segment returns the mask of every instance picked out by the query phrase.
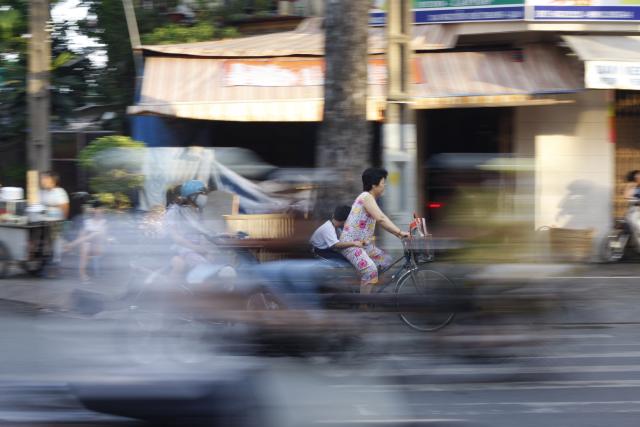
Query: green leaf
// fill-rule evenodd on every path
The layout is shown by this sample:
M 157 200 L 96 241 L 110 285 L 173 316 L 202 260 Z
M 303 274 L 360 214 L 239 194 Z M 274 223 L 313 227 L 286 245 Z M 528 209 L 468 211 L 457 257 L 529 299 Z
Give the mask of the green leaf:
M 76 55 L 68 51 L 64 51 L 66 52 L 63 52 L 53 59 L 51 67 L 53 71 L 54 70 L 63 67 L 68 63 L 76 59 Z

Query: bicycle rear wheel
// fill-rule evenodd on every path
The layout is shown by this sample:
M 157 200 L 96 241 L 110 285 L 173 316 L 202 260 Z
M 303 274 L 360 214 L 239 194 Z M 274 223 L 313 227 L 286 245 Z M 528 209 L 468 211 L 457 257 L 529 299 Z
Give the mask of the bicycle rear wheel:
M 399 278 L 395 290 L 397 298 L 397 310 L 402 321 L 408 326 L 417 331 L 432 332 L 439 330 L 451 323 L 455 316 L 452 305 L 455 287 L 454 283 L 441 273 L 422 266 L 412 271 L 408 271 Z

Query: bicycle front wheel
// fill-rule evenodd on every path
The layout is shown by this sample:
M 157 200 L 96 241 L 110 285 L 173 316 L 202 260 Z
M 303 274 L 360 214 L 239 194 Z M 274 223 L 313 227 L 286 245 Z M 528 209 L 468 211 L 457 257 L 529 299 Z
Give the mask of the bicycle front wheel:
M 422 266 L 407 272 L 400 277 L 395 288 L 397 299 L 397 310 L 402 321 L 414 330 L 426 332 L 433 332 L 441 329 L 451 323 L 455 316 L 455 312 L 451 309 L 455 286 L 453 282 L 441 273 Z

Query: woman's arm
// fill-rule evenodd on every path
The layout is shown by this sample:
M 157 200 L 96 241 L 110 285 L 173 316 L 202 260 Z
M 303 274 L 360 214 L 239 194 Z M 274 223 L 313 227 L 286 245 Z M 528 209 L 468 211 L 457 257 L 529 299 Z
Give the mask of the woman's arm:
M 404 232 L 389 219 L 382 211 L 379 207 L 373 196 L 369 195 L 364 198 L 363 205 L 369 215 L 373 217 L 380 226 L 388 232 L 400 238 L 404 237 L 408 237 L 408 233 Z

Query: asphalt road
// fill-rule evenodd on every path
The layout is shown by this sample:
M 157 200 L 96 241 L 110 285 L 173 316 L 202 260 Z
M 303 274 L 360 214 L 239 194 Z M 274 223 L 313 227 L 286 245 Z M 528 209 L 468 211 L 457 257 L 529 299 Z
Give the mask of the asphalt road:
M 441 333 L 434 335 L 418 334 L 395 328 L 370 329 L 359 349 L 360 357 L 344 364 L 315 360 L 254 359 L 282 377 L 300 378 L 304 375 L 323 378 L 321 393 L 353 396 L 347 404 L 355 408 L 356 418 L 340 419 L 339 412 L 324 411 L 323 425 L 420 425 L 527 426 L 637 426 L 640 404 L 640 267 L 625 265 L 594 270 L 586 277 L 565 277 L 532 281 L 524 289 L 554 296 L 558 301 L 553 310 L 543 316 L 496 315 L 487 321 L 464 317 Z M 68 386 L 69 381 L 111 378 L 117 368 L 121 377 L 140 372 L 141 368 L 124 360 L 122 355 L 113 352 L 112 341 L 107 321 L 97 326 L 88 320 L 63 314 L 39 312 L 27 305 L 3 302 L 0 307 L 0 425 L 136 425 L 128 420 L 99 414 L 84 409 Z M 163 375 L 160 368 L 153 375 Z

